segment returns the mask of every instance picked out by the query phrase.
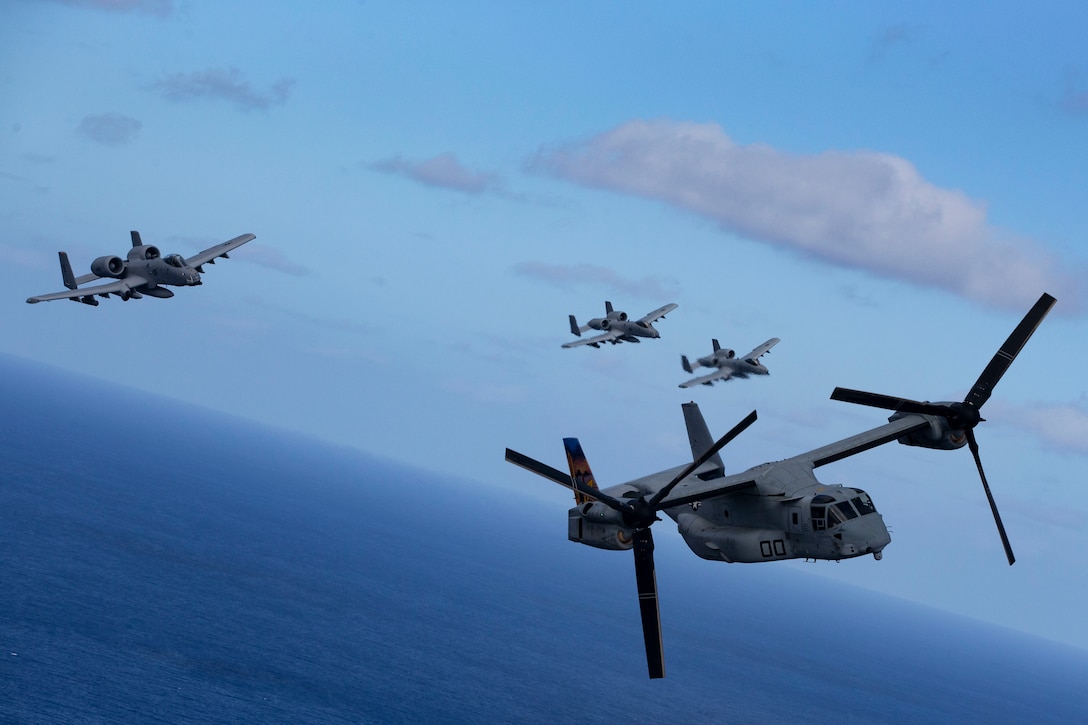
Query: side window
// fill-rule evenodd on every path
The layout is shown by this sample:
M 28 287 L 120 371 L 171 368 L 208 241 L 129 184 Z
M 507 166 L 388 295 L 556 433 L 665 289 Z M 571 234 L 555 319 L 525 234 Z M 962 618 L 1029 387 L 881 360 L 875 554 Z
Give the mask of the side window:
M 811 516 L 813 525 L 813 529 L 817 531 L 826 530 L 825 507 L 821 506 L 811 506 Z

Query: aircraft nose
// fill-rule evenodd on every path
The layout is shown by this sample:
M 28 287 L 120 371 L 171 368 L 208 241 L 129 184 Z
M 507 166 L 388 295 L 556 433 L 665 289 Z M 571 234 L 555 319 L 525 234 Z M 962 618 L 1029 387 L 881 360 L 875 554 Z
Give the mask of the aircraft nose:
M 869 553 L 880 554 L 885 546 L 890 543 L 891 538 L 880 514 L 871 514 L 862 518 L 852 520 L 843 525 L 841 533 L 845 535 L 839 544 L 840 551 L 846 555 L 859 555 Z

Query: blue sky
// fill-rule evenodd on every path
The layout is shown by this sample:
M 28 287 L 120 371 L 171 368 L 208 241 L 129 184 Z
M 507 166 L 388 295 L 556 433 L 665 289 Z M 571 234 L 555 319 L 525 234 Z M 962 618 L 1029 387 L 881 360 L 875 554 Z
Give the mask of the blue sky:
M 1019 562 L 1007 567 L 970 455 L 888 446 L 820 470 L 820 479 L 865 487 L 894 531 L 883 562 L 784 564 L 1088 648 L 1088 626 L 1070 617 L 1088 592 L 1088 504 L 1081 481 L 1088 451 L 1088 399 L 1084 379 L 1088 219 L 1081 196 L 1088 183 L 1088 54 L 1081 38 L 1088 11 L 1077 3 L 1010 4 L 686 3 L 679 9 L 656 3 L 324 3 L 304 11 L 296 2 L 7 1 L 0 36 L 0 281 L 8 299 L 0 323 L 0 351 L 376 453 L 470 481 L 475 495 L 502 496 L 554 508 L 556 536 L 564 536 L 565 495 L 502 461 L 506 445 L 560 465 L 562 436 L 579 435 L 601 483 L 615 483 L 683 462 L 688 453 L 679 404 L 695 398 L 718 435 L 756 407 L 761 420 L 726 450 L 727 465 L 737 469 L 801 452 L 884 422 L 879 412 L 827 400 L 836 384 L 921 399 L 960 399 L 1032 302 L 1045 290 L 1060 301 L 989 401 L 978 434 L 987 471 Z M 61 289 L 55 253 L 64 248 L 81 274 L 95 256 L 123 252 L 132 228 L 165 251 L 187 254 L 249 231 L 258 238 L 169 301 L 24 304 L 25 297 Z M 598 316 L 606 299 L 634 315 L 677 301 L 656 342 L 566 351 L 567 315 Z M 711 338 L 746 351 L 773 335 L 783 340 L 767 358 L 771 377 L 682 392 L 679 356 L 709 353 Z M 139 417 L 92 387 L 60 415 Z M 170 452 L 170 441 L 142 441 L 139 445 Z

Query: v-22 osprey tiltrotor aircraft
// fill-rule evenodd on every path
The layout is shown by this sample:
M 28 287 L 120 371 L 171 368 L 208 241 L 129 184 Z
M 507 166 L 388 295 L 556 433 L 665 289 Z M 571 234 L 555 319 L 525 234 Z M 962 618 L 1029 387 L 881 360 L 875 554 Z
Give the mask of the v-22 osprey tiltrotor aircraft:
M 886 424 L 785 460 L 761 464 L 740 473 L 726 475 L 719 450 L 756 420 L 755 410 L 715 443 L 695 402 L 682 405 L 694 462 L 604 489 L 599 489 L 577 438 L 563 439 L 570 475 L 507 448 L 506 460 L 573 490 L 576 504 L 568 513 L 568 539 L 601 549 L 633 550 L 649 677 L 665 677 L 651 527 L 661 511 L 674 521 L 688 546 L 701 558 L 727 562 L 758 562 L 797 558 L 838 560 L 870 554 L 879 560 L 891 537 L 867 492 L 854 488 L 820 483 L 813 469 L 896 440 L 906 445 L 945 450 L 970 447 L 1010 565 L 1015 559 L 981 464 L 974 429 L 982 420 L 979 410 L 1056 300 L 1044 293 L 991 360 L 963 401 L 928 403 L 836 387 L 831 398 L 895 411 Z

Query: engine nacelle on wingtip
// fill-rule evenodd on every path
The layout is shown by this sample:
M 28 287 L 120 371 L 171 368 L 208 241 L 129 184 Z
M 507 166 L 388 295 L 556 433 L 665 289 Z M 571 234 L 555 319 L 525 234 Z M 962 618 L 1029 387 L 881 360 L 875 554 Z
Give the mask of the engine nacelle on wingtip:
M 160 258 L 160 250 L 156 247 L 152 245 L 142 245 L 132 247 L 127 254 L 127 258 L 130 262 L 138 260 L 152 260 Z
M 92 273 L 99 277 L 119 278 L 123 276 L 126 266 L 125 261 L 116 256 L 107 255 L 96 258 L 92 263 L 90 268 Z
M 966 435 L 962 429 L 953 428 L 945 418 L 933 416 L 924 416 L 929 420 L 930 426 L 898 439 L 899 444 L 942 450 L 953 450 L 963 447 L 966 443 Z M 888 419 L 891 422 L 912 414 L 904 413 L 895 413 Z
M 618 512 L 603 504 L 592 502 L 571 508 L 568 513 L 568 540 L 607 550 L 627 550 L 633 547 L 633 532 L 622 523 L 622 518 Z

